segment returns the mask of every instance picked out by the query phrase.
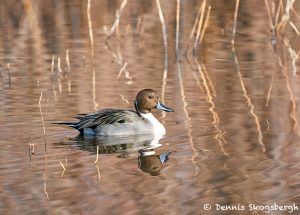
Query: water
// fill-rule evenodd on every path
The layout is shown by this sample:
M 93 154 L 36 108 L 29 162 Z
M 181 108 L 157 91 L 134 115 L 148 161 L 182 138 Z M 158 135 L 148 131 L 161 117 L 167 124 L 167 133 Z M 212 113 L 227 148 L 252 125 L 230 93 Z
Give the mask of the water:
M 186 59 L 184 54 L 201 1 L 180 1 L 179 54 L 176 62 L 176 2 L 162 1 L 161 5 L 167 29 L 168 54 L 167 63 L 167 78 L 163 79 L 165 60 L 163 35 L 155 1 L 128 1 L 121 13 L 119 25 L 109 39 L 108 35 L 122 1 L 91 1 L 90 14 L 87 13 L 88 1 L 46 1 L 1 2 L 0 33 L 1 39 L 0 48 L 1 71 L 0 82 L 0 154 L 0 214 L 207 214 L 264 214 L 271 205 L 300 205 L 299 167 L 299 84 L 298 61 L 292 61 L 293 49 L 297 55 L 299 48 L 299 39 L 292 25 L 299 29 L 300 23 L 298 16 L 300 2 L 294 2 L 294 11 L 290 9 L 290 19 L 284 29 L 276 34 L 276 53 L 271 42 L 272 37 L 266 5 L 260 1 L 240 1 L 234 52 L 231 44 L 235 1 L 208 1 L 206 7 L 211 6 L 210 20 L 195 58 L 192 53 L 193 37 Z M 146 137 L 99 139 L 77 137 L 78 131 L 51 124 L 51 122 L 72 120 L 72 116 L 107 107 L 131 109 L 136 92 L 144 88 L 152 88 L 163 94 L 164 102 L 176 111 L 163 115 L 158 111 L 153 112 L 167 129 L 167 135 L 159 141 Z M 269 214 L 281 214 L 289 212 L 277 209 Z M 248 204 L 263 206 L 253 210 Z M 212 210 L 205 211 L 206 204 L 211 204 Z M 221 206 L 229 206 L 226 210 L 221 210 Z M 98 160 L 95 164 L 97 156 L 97 144 L 99 153 Z

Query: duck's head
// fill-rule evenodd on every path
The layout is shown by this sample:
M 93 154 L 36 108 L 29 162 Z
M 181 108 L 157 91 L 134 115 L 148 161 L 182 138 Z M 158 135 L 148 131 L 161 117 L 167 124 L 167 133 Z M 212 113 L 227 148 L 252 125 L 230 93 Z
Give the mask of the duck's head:
M 141 90 L 137 95 L 134 103 L 135 103 L 136 112 L 144 114 L 150 113 L 152 109 L 157 109 L 168 112 L 174 112 L 172 109 L 166 106 L 161 102 L 159 97 L 155 90 L 149 89 L 143 89 L 145 90 Z

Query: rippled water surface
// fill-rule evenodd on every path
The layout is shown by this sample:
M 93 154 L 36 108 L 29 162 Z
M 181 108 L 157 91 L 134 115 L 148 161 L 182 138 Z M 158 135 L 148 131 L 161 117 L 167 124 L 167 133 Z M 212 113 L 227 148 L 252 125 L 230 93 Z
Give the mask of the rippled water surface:
M 240 1 L 236 21 L 236 32 L 233 38 L 234 17 L 236 1 L 205 1 L 203 18 L 196 15 L 201 9 L 202 1 L 161 1 L 160 5 L 166 28 L 166 42 L 157 6 L 158 1 L 117 0 L 111 1 L 50 1 L 50 0 L 1 1 L 0 32 L 0 138 L 0 214 L 264 214 L 271 205 L 300 206 L 300 164 L 299 135 L 300 97 L 299 58 L 300 2 L 296 1 L 290 9 L 286 1 Z M 71 120 L 77 113 L 87 113 L 105 107 L 133 109 L 133 101 L 137 92 L 145 88 L 152 88 L 159 92 L 166 105 L 173 108 L 176 112 L 163 114 L 155 109 L 154 114 L 166 127 L 167 135 L 161 139 L 153 139 L 145 136 L 114 138 L 86 138 L 79 136 L 76 130 L 50 123 Z M 191 34 L 195 20 L 202 20 L 201 32 L 196 22 L 194 34 Z M 277 209 L 268 214 L 284 214 L 290 212 Z M 262 206 L 254 210 L 249 204 Z M 295 209 L 294 214 L 300 213 Z

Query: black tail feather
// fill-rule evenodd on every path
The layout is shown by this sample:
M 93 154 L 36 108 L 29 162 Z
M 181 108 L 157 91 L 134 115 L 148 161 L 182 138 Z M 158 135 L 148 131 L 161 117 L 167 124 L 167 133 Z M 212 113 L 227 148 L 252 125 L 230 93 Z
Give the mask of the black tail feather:
M 53 122 L 50 124 L 60 125 L 64 125 L 75 128 L 76 126 L 76 122 Z

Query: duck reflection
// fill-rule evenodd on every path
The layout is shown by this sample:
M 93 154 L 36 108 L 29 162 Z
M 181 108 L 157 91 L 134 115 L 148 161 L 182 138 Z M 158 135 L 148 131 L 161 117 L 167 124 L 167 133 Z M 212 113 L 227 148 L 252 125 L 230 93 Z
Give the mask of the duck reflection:
M 86 137 L 79 135 L 73 140 L 81 149 L 93 152 L 97 152 L 97 145 L 98 147 L 98 154 L 120 153 L 122 158 L 126 154 L 139 151 L 141 149 L 149 150 L 157 148 L 163 146 L 158 141 L 163 137 L 154 137 L 150 135 L 125 136 L 119 137 Z
M 111 154 L 115 153 L 120 155 L 117 157 L 124 158 L 137 152 L 139 153 L 138 159 L 138 166 L 143 172 L 148 173 L 153 176 L 157 176 L 160 175 L 160 172 L 164 167 L 169 158 L 169 155 L 173 152 L 169 151 L 161 154 L 156 154 L 155 150 L 163 145 L 159 142 L 162 137 L 144 135 L 121 137 L 87 137 L 80 135 L 75 138 L 70 140 L 70 141 L 81 149 L 95 153 L 97 153 L 97 147 L 99 154 Z M 69 140 L 69 142 L 59 144 L 70 144 Z
M 155 151 L 153 149 L 149 151 L 144 149 L 140 149 L 142 150 L 139 150 L 140 155 L 138 158 L 138 165 L 140 169 L 144 172 L 148 173 L 153 176 L 157 176 L 160 175 L 160 172 L 163 168 L 165 163 L 167 162 L 169 158 L 168 158 L 172 151 L 167 152 L 159 155 L 155 155 Z

